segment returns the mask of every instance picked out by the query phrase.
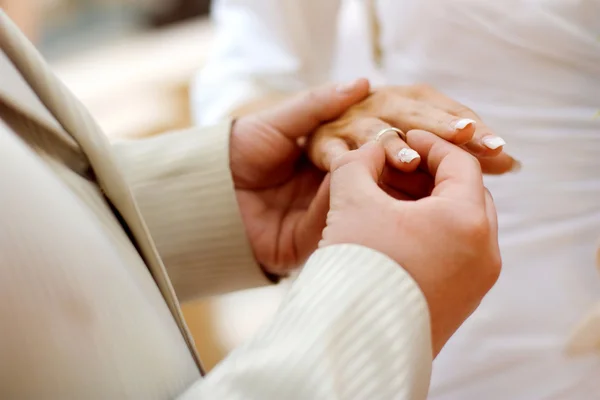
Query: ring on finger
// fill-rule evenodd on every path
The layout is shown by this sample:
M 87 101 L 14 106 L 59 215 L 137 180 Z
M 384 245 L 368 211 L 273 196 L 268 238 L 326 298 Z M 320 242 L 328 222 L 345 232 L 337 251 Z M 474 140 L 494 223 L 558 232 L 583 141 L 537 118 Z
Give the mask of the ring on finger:
M 406 142 L 406 136 L 404 132 L 397 128 L 393 127 L 388 127 L 381 130 L 377 133 L 375 137 L 375 141 L 379 141 L 383 135 L 384 135 L 389 132 L 395 132 L 402 140 Z

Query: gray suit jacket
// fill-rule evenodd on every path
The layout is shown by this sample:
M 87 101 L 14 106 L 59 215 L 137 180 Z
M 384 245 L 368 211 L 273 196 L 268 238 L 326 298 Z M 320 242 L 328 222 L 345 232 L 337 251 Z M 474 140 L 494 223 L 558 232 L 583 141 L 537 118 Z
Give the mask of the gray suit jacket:
M 4 399 L 165 399 L 179 397 L 193 399 L 424 399 L 427 393 L 431 363 L 431 345 L 428 309 L 422 293 L 407 273 L 386 256 L 360 246 L 342 245 L 321 249 L 312 256 L 277 315 L 253 340 L 235 351 L 208 375 L 202 378 L 199 358 L 180 311 L 178 300 L 268 284 L 255 262 L 239 215 L 229 169 L 228 151 L 229 123 L 200 130 L 177 132 L 146 140 L 110 145 L 85 109 L 52 74 L 40 55 L 0 10 L 0 395 Z

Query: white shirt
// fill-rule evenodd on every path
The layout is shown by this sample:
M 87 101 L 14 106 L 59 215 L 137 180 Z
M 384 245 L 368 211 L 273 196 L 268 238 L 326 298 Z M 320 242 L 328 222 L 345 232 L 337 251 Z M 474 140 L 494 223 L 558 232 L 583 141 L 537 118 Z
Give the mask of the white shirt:
M 436 361 L 430 398 L 437 400 L 487 400 L 600 399 L 600 350 L 576 357 L 567 354 L 569 335 L 583 316 L 600 298 L 600 281 L 594 261 L 600 230 L 600 119 L 593 118 L 600 104 L 600 0 L 379 0 L 374 3 L 381 30 L 378 42 L 383 54 L 380 69 L 374 64 L 364 2 L 349 4 L 342 15 L 340 1 L 304 0 L 219 0 L 213 10 L 219 34 L 215 55 L 197 79 L 193 99 L 198 123 L 209 123 L 221 118 L 238 105 L 274 91 L 294 91 L 327 81 L 364 75 L 389 84 L 428 83 L 474 109 L 508 144 L 507 149 L 524 163 L 521 173 L 486 180 L 494 196 L 500 217 L 500 240 L 504 263 L 503 275 L 480 307 L 450 341 Z M 336 40 L 336 21 L 341 14 L 343 36 Z

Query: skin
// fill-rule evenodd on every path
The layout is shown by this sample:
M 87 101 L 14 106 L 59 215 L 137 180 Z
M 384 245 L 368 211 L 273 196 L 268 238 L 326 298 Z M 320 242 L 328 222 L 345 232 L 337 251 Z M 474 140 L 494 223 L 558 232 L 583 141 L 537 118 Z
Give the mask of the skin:
M 336 119 L 319 127 L 309 141 L 307 149 L 310 160 L 323 171 L 329 171 L 333 159 L 370 141 L 384 128 L 396 127 L 405 132 L 414 129 L 419 129 L 429 131 L 450 142 L 458 145 L 477 157 L 485 174 L 501 174 L 519 170 L 520 163 L 504 151 L 502 146 L 492 150 L 483 144 L 484 139 L 496 136 L 474 111 L 462 104 L 446 96 L 429 85 L 418 84 L 402 86 L 384 86 L 373 91 L 360 102 L 350 108 Z M 399 150 L 411 147 L 392 132 L 381 138 L 385 148 L 388 164 L 401 171 L 408 172 L 414 171 L 420 163 L 417 159 L 409 163 L 402 163 L 398 156 Z M 286 99 L 290 98 L 289 94 L 274 93 L 271 95 L 244 105 L 234 111 L 232 115 L 239 117 L 262 111 L 270 107 L 276 106 Z M 475 122 L 461 129 L 456 129 L 454 124 L 466 118 Z
M 321 246 L 345 243 L 355 243 L 371 248 L 389 256 L 406 270 L 418 284 L 428 302 L 432 325 L 432 340 L 434 355 L 438 354 L 446 342 L 462 323 L 477 307 L 483 297 L 495 283 L 499 275 L 501 264 L 497 233 L 497 219 L 492 197 L 483 185 L 481 168 L 474 156 L 427 131 L 410 131 L 407 136 L 409 145 L 419 152 L 423 161 L 419 168 L 434 182 L 430 193 L 410 181 L 390 181 L 397 196 L 391 196 L 378 184 L 385 170 L 385 150 L 380 143 L 369 143 L 334 160 L 331 181 L 331 202 Z
M 372 141 L 354 151 L 347 151 L 331 161 L 332 174 L 326 174 L 308 160 L 304 143 L 310 134 L 320 126 L 335 119 L 370 95 L 368 82 L 361 80 L 342 87 L 330 86 L 317 89 L 261 113 L 240 118 L 233 126 L 230 144 L 230 165 L 241 214 L 257 261 L 269 272 L 282 275 L 305 260 L 317 247 L 345 243 L 353 243 L 369 247 L 385 254 L 401 265 L 415 280 L 426 297 L 431 315 L 433 348 L 436 355 L 452 334 L 475 308 L 497 279 L 500 268 L 496 215 L 492 199 L 483 184 L 481 167 L 477 159 L 467 151 L 429 132 L 413 130 L 407 133 L 407 145 L 419 153 L 421 161 L 416 172 L 409 173 L 386 167 L 386 151 L 384 143 Z M 435 253 L 427 250 L 436 247 Z
M 331 162 L 334 158 L 346 152 L 357 148 L 373 139 L 384 128 L 395 127 L 405 132 L 415 129 L 425 130 L 461 147 L 477 157 L 485 173 L 500 174 L 518 169 L 519 163 L 503 151 L 503 146 L 493 149 L 486 146 L 485 142 L 497 137 L 475 112 L 427 85 L 410 85 L 408 86 L 388 86 L 377 89 L 368 98 L 351 108 L 336 120 L 322 126 L 316 131 L 309 144 L 308 151 L 313 162 L 324 170 L 330 170 Z M 382 138 L 388 163 L 401 171 L 409 172 L 416 170 L 420 160 L 416 159 L 409 163 L 402 162 L 398 156 L 400 150 L 411 147 L 396 134 L 391 132 Z
M 347 91 L 339 91 L 337 85 L 329 85 L 303 94 L 259 113 L 239 118 L 233 126 L 230 143 L 230 164 L 238 201 L 247 232 L 257 260 L 268 272 L 283 275 L 293 268 L 300 265 L 315 250 L 320 239 L 329 205 L 329 183 L 327 174 L 315 166 L 307 157 L 300 139 L 304 139 L 322 124 L 338 117 L 352 105 L 356 104 L 369 95 L 369 83 L 360 79 Z

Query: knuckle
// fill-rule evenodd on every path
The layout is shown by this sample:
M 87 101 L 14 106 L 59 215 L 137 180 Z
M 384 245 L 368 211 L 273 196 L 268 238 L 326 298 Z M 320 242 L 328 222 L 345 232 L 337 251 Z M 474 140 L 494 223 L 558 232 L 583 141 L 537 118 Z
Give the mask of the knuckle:
M 453 114 L 460 116 L 467 116 L 472 117 L 476 116 L 476 115 L 473 110 L 466 106 L 460 103 L 456 102 L 450 107 L 449 111 Z
M 465 243 L 470 243 L 469 248 L 477 250 L 472 254 L 474 263 L 477 267 L 478 274 L 481 279 L 483 285 L 488 289 L 492 287 L 496 282 L 500 275 L 502 264 L 502 259 L 497 244 L 493 240 L 491 227 L 484 211 L 480 213 L 473 213 L 468 217 L 463 219 L 461 233 L 465 239 Z
M 484 269 L 482 269 L 482 275 L 483 283 L 485 286 L 486 291 L 490 289 L 495 285 L 499 278 L 501 273 L 502 263 L 499 251 L 492 251 L 488 257 L 488 261 L 486 264 Z
M 500 274 L 502 267 L 502 261 L 501 256 L 499 251 L 494 251 L 492 254 L 490 262 L 490 269 L 493 273 L 492 277 L 494 278 L 494 282 L 497 280 Z
M 437 91 L 436 90 L 436 89 L 431 86 L 430 84 L 421 82 L 414 85 L 413 86 L 413 93 L 417 98 L 425 97 Z
M 370 139 L 374 138 L 377 134 L 379 132 L 383 129 L 390 126 L 378 118 L 369 117 L 371 118 L 364 118 L 358 121 L 357 119 L 356 132 L 359 132 L 359 136 L 365 137 Z
M 352 131 L 353 120 L 345 118 L 340 118 L 340 119 L 330 122 L 319 127 L 311 136 L 321 141 L 332 138 L 341 138 L 343 139 L 349 136 L 349 132 L 353 132 Z
M 462 221 L 463 234 L 471 238 L 472 241 L 479 244 L 483 243 L 487 243 L 489 240 L 491 228 L 485 212 L 483 210 L 480 212 L 475 212 L 471 211 L 467 216 L 463 216 Z
M 310 136 L 307 138 L 305 146 L 306 149 L 309 154 L 314 155 L 322 153 L 324 144 L 328 141 L 331 136 L 329 131 L 325 127 L 321 127 Z
M 403 112 L 409 120 L 416 120 L 424 116 L 431 118 L 428 114 L 429 108 L 427 104 L 423 101 L 412 99 L 408 99 L 405 102 L 405 108 Z

